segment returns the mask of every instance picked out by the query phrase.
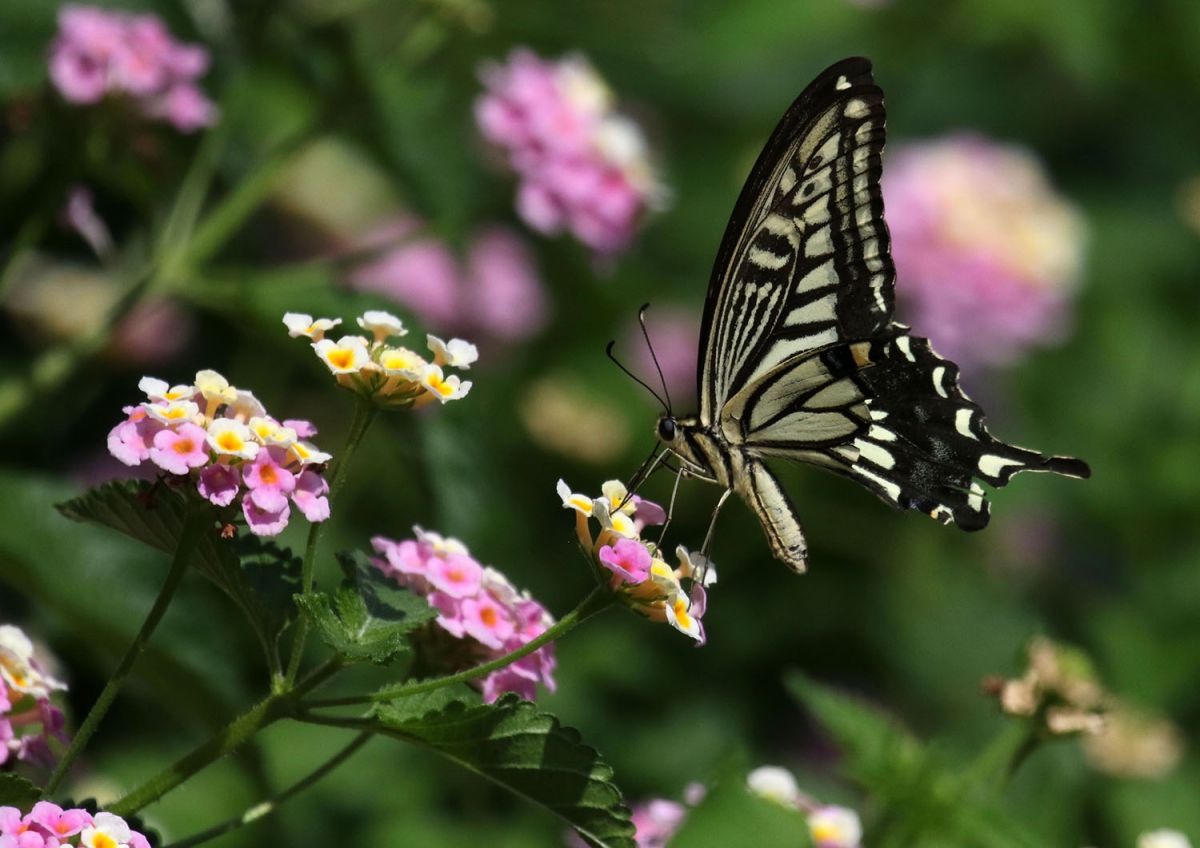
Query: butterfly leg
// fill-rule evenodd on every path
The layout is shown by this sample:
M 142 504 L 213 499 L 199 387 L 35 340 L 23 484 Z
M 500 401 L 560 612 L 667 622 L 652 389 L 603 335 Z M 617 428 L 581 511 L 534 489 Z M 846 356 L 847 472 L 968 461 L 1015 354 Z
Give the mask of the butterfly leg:
M 709 525 L 700 553 L 707 558 L 710 546 L 715 529 L 716 521 L 720 511 L 726 501 L 732 493 L 733 489 L 726 489 L 722 494 L 715 507 Z
M 657 544 L 658 548 L 661 549 L 667 530 L 672 520 L 678 491 L 683 474 L 683 469 L 680 468 L 676 475 L 667 511 L 666 519 L 661 529 Z

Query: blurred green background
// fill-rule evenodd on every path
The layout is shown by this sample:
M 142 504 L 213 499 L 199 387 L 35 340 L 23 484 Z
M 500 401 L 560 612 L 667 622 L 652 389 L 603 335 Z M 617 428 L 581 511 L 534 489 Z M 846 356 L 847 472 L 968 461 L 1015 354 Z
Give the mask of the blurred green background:
M 530 237 L 554 311 L 546 329 L 526 343 L 486 348 L 468 400 L 427 414 L 385 415 L 369 435 L 327 538 L 327 548 L 364 547 L 374 533 L 404 538 L 414 523 L 455 535 L 561 615 L 590 587 L 553 485 L 561 477 L 583 492 L 630 473 L 650 445 L 655 405 L 602 356 L 608 338 L 623 340 L 641 302 L 698 308 L 730 209 L 753 159 L 787 103 L 823 67 L 847 55 L 868 55 L 887 95 L 891 143 L 965 128 L 1029 146 L 1041 156 L 1057 188 L 1080 207 L 1091 234 L 1072 336 L 1006 372 L 988 375 L 981 393 L 998 436 L 1091 462 L 1092 481 L 1027 477 L 995 496 L 992 526 L 971 536 L 889 508 L 853 484 L 810 469 L 781 468 L 810 538 L 812 573 L 798 579 L 772 560 L 754 518 L 738 504 L 723 512 L 713 552 L 722 580 L 710 596 L 705 648 L 626 613 L 607 613 L 559 645 L 559 692 L 539 699 L 606 755 L 629 797 L 678 797 L 689 781 L 710 779 L 734 760 L 790 766 L 811 794 L 862 808 L 863 798 L 838 778 L 836 752 L 782 685 L 788 668 L 868 696 L 954 756 L 967 756 L 995 734 L 1002 721 L 979 685 L 988 673 L 1017 673 L 1025 640 L 1040 632 L 1086 648 L 1114 694 L 1172 720 L 1190 743 L 1200 715 L 1200 452 L 1199 237 L 1187 224 L 1185 183 L 1200 172 L 1200 5 L 1191 2 L 894 0 L 889 4 L 593 0 L 570 3 L 457 0 L 220 0 L 102 5 L 157 11 L 178 37 L 206 44 L 215 62 L 203 84 L 224 111 L 220 128 L 197 136 L 125 130 L 119 117 L 69 107 L 49 91 L 44 63 L 59 4 L 45 0 L 0 3 L 0 241 L 6 278 L 31 254 L 90 267 L 84 244 L 53 221 L 71 183 L 88 184 L 130 267 L 156 254 L 154 238 L 189 174 L 211 162 L 213 190 L 205 210 L 257 179 L 245 216 L 198 261 L 181 261 L 155 283 L 192 315 L 192 340 L 165 360 L 134 364 L 79 328 L 48 330 L 6 300 L 0 344 L 0 409 L 6 412 L 0 488 L 0 618 L 22 624 L 61 657 L 77 716 L 89 705 L 157 590 L 165 559 L 97 529 L 69 524 L 50 508 L 95 478 L 105 438 L 145 372 L 179 383 L 200 367 L 216 368 L 284 416 L 313 418 L 327 450 L 339 446 L 353 403 L 278 323 L 286 309 L 345 317 L 385 300 L 344 290 L 335 265 L 311 260 L 344 234 L 296 199 L 298 156 L 336 145 L 339 171 L 320 174 L 317 208 L 349 227 L 403 207 L 456 246 L 483 222 L 512 222 L 512 179 L 489 165 L 472 118 L 479 63 L 525 44 L 546 57 L 582 50 L 649 133 L 674 198 L 621 257 L 603 269 L 573 240 Z M 560 826 L 547 815 L 426 754 L 381 739 L 283 814 L 213 845 L 320 844 L 543 846 L 558 843 Z M 91 750 L 77 793 L 110 798 L 185 751 L 261 692 L 264 678 L 245 627 L 209 586 L 192 579 Z M 1147 780 L 1106 775 L 1089 766 L 1075 743 L 1039 751 L 1013 785 L 1010 810 L 1051 845 L 1130 846 L 1139 831 L 1169 825 L 1200 836 L 1200 757 L 1192 744 L 1169 774 Z M 223 762 L 149 810 L 149 820 L 176 839 L 235 812 L 336 750 L 338 733 L 278 725 L 242 756 Z M 531 388 L 549 381 L 573 394 L 583 415 L 603 415 L 617 446 L 592 462 L 548 446 L 525 426 Z M 684 484 L 671 536 L 698 546 L 718 491 Z M 47 307 L 64 324 L 102 309 L 76 292 Z M 665 502 L 671 481 L 662 475 L 644 493 Z

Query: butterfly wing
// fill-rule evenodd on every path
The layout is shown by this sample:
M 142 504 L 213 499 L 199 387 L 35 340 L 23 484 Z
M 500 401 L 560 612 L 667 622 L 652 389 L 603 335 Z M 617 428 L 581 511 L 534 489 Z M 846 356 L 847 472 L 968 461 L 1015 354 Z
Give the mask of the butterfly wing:
M 894 506 L 915 509 L 968 530 L 980 529 L 988 523 L 989 505 L 981 482 L 1000 488 L 1020 471 L 1046 471 L 1085 479 L 1091 472 L 1080 459 L 1049 456 L 997 440 L 986 429 L 983 412 L 958 386 L 958 366 L 934 353 L 926 339 L 911 336 L 903 325 L 893 324 L 887 331 L 867 341 L 833 345 L 819 352 L 793 357 L 744 389 L 727 404 L 721 421 L 727 440 L 758 456 L 775 456 L 819 464 L 854 478 Z
M 856 57 L 833 65 L 814 80 L 788 109 L 760 155 L 739 198 L 719 250 L 705 304 L 698 369 L 701 425 L 710 426 L 733 393 L 789 358 L 841 340 L 867 337 L 887 326 L 892 315 L 894 274 L 879 189 L 880 157 L 884 142 L 883 93 L 874 85 L 869 61 Z

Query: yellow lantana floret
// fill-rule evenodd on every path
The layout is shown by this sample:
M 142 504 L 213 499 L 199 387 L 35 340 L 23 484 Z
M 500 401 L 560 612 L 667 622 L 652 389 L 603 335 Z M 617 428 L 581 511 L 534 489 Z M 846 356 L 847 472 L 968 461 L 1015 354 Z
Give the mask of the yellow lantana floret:
M 250 460 L 254 459 L 260 447 L 250 427 L 234 419 L 220 418 L 213 421 L 208 428 L 207 442 L 215 453 Z
M 313 316 L 307 314 L 288 312 L 283 317 L 283 322 L 287 328 L 290 337 L 310 337 L 314 342 L 322 340 L 326 332 L 341 324 L 341 319 L 318 318 L 314 320 Z
M 192 421 L 199 415 L 199 408 L 197 404 L 189 400 L 181 400 L 164 403 L 145 403 L 141 406 L 154 419 L 162 423 L 170 425 Z
M 462 381 L 455 375 L 445 376 L 442 368 L 436 365 L 427 365 L 420 373 L 420 382 L 430 394 L 442 403 L 461 398 L 466 396 L 473 384 L 469 381 Z
M 232 386 L 224 376 L 213 370 L 207 369 L 197 372 L 195 380 L 195 387 L 210 404 L 232 404 L 237 400 L 238 394 L 236 387 Z
M 427 364 L 423 358 L 411 350 L 402 347 L 385 349 L 379 356 L 379 363 L 386 373 L 390 375 L 401 376 L 414 381 L 419 379 L 422 370 Z
M 313 344 L 313 349 L 333 374 L 351 374 L 359 372 L 370 360 L 366 338 L 358 336 L 345 336 L 335 342 L 326 338 Z
M 295 441 L 289 448 L 291 454 L 302 465 L 320 464 L 325 463 L 333 458 L 330 454 L 320 451 L 315 445 L 310 442 L 304 441 Z

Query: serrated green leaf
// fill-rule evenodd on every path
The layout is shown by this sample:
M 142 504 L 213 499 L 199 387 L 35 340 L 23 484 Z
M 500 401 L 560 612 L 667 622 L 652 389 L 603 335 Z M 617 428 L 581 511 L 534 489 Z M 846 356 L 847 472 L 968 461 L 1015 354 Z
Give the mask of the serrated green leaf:
M 24 777 L 8 772 L 2 772 L 0 776 L 0 806 L 10 806 L 25 810 L 42 797 L 41 789 Z
M 400 587 L 373 565 L 364 553 L 339 553 L 338 558 L 347 577 L 333 594 L 315 593 L 296 596 L 295 602 L 312 622 L 326 644 L 347 660 L 385 664 L 408 650 L 408 635 L 436 618 L 437 613 L 420 597 Z
M 414 719 L 410 705 L 381 705 L 361 726 L 431 749 L 511 791 L 549 809 L 570 824 L 591 844 L 608 848 L 634 848 L 634 829 L 621 793 L 613 781 L 613 771 L 594 749 L 583 743 L 577 730 L 562 726 L 556 717 L 510 695 L 491 705 L 469 706 L 459 702 Z
M 277 579 L 286 584 L 292 566 L 290 554 L 280 547 L 249 541 L 236 542 L 224 539 L 216 532 L 214 515 L 212 532 L 201 534 L 191 565 L 221 590 L 241 609 L 254 631 L 272 668 L 277 663 L 276 646 L 278 637 L 291 613 L 279 604 L 268 603 L 255 587 L 255 582 L 265 587 L 269 581 L 266 573 L 274 562 L 278 567 Z M 126 480 L 107 483 L 73 499 L 57 505 L 59 512 L 68 519 L 109 528 L 166 553 L 173 554 L 183 528 L 186 507 L 184 500 L 176 493 L 143 481 Z M 239 554 L 243 550 L 248 554 L 254 579 L 243 569 Z
M 739 772 L 730 774 L 707 792 L 702 801 L 688 812 L 685 821 L 670 843 L 671 848 L 721 848 L 734 845 L 752 845 L 758 848 L 810 848 L 812 843 L 806 817 L 799 811 L 765 799 L 746 790 L 745 775 Z

